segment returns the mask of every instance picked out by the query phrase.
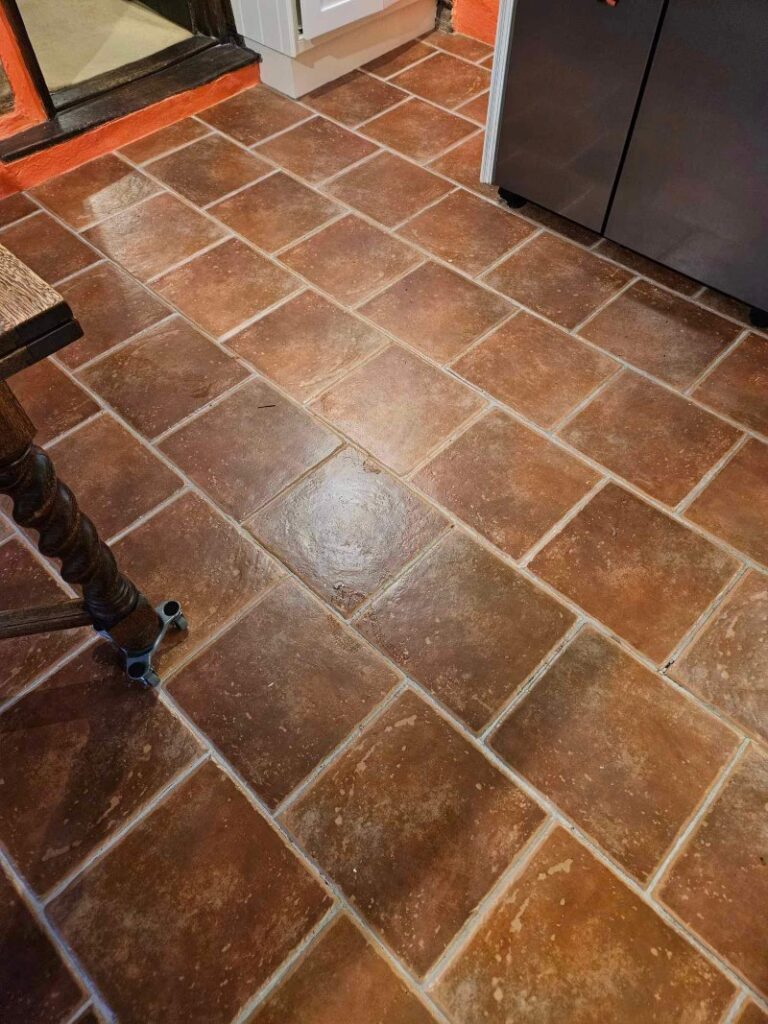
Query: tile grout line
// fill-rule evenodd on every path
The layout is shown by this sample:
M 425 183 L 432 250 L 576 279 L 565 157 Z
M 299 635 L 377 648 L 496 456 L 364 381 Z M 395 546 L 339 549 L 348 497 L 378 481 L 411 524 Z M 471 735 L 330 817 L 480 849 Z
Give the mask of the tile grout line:
M 741 434 L 728 449 L 710 468 L 673 509 L 678 515 L 683 516 L 713 481 L 736 457 L 751 439 L 748 434 Z
M 572 506 L 543 534 L 516 559 L 518 565 L 522 568 L 528 568 L 530 564 L 544 548 L 560 534 L 576 517 L 608 484 L 608 478 L 600 475 L 597 480 L 587 492 Z
M 716 369 L 740 347 L 750 334 L 749 330 L 744 329 L 737 335 L 735 339 L 720 352 L 688 387 L 684 389 L 683 394 L 687 397 L 692 397 L 696 390 L 713 374 Z

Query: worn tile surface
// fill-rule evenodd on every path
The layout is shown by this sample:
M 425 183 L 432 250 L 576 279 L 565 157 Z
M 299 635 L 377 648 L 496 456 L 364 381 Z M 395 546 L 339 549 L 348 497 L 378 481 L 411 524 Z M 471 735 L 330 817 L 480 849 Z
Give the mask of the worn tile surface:
M 43 360 L 14 375 L 9 383 L 11 390 L 22 406 L 36 429 L 36 443 L 44 445 L 63 432 L 71 429 L 98 412 L 98 406 L 84 390 L 49 360 Z
M 468 61 L 478 62 L 492 54 L 493 48 L 486 43 L 472 37 L 455 32 L 449 33 L 437 30 L 425 37 L 425 42 L 449 53 Z
M 383 78 L 388 78 L 419 60 L 430 55 L 434 52 L 434 48 L 420 40 L 415 40 L 406 43 L 363 65 L 363 69 Z
M 448 192 L 452 187 L 449 183 L 426 170 L 389 152 L 383 152 L 339 176 L 326 186 L 326 190 L 333 196 L 387 226 L 391 227 L 410 217 Z
M 752 429 L 768 435 L 768 338 L 753 333 L 746 336 L 726 358 L 714 369 L 694 391 L 694 397 Z
M 209 127 L 191 116 L 183 120 L 170 125 L 123 147 L 120 152 L 131 161 L 141 164 L 154 159 L 191 142 L 210 132 Z
M 494 186 L 480 183 L 480 170 L 483 148 L 483 134 L 479 131 L 471 138 L 430 162 L 429 168 L 474 191 L 498 201 L 498 189 Z M 471 128 L 466 121 L 461 121 L 465 127 Z
M 465 120 L 416 98 L 412 99 L 366 123 L 363 130 L 366 136 L 419 162 L 431 160 L 476 130 L 476 126 Z
M 359 71 L 353 71 L 316 89 L 302 97 L 302 102 L 325 116 L 341 122 L 349 127 L 354 127 L 362 122 L 371 118 L 407 98 L 407 94 L 395 88 Z
M 99 259 L 98 255 L 76 235 L 69 231 L 46 213 L 41 212 L 11 225 L 0 232 L 0 243 L 49 284 L 55 284 L 70 275 L 83 270 Z
M 288 131 L 261 145 L 256 151 L 291 172 L 311 182 L 318 182 L 339 172 L 374 152 L 376 147 L 366 140 L 329 120 L 317 117 Z
M 247 90 L 199 113 L 200 119 L 246 146 L 251 146 L 276 133 L 287 129 L 309 116 L 306 108 L 267 88 Z
M 599 254 L 613 260 L 646 277 L 673 290 L 689 296 L 700 290 L 700 283 L 631 250 L 627 249 L 608 239 L 602 239 L 594 249 Z
M 395 76 L 391 81 L 395 84 L 427 100 L 448 108 L 454 108 L 488 88 L 490 81 L 490 74 L 486 69 L 472 65 L 445 53 L 436 53 L 430 57 Z
M 271 166 L 256 156 L 248 153 L 241 147 L 217 135 L 209 135 L 183 148 L 161 157 L 146 166 L 146 170 L 170 188 L 196 204 L 201 206 L 209 204 L 227 194 L 243 187 L 259 178 L 271 173 Z

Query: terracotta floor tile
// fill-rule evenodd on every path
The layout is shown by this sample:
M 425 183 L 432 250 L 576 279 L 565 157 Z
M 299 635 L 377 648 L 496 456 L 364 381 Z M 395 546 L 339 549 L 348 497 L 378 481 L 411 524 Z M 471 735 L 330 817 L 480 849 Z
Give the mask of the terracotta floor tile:
M 446 52 L 469 61 L 478 61 L 493 54 L 493 48 L 480 40 L 454 32 L 446 32 L 438 30 L 426 36 L 424 41 Z
M 751 333 L 729 354 L 695 390 L 694 397 L 715 409 L 768 436 L 768 338 Z
M 47 282 L 53 284 L 74 273 L 84 269 L 99 259 L 98 255 L 74 234 L 61 225 L 46 213 L 41 212 L 0 231 L 0 243 L 12 252 L 32 270 Z
M 396 701 L 284 814 L 285 823 L 299 841 L 341 886 L 351 901 L 413 971 L 423 974 L 543 819 L 543 812 L 417 696 L 409 692 Z
M 735 443 L 742 435 L 734 428 L 673 393 L 636 374 L 626 371 L 613 381 L 560 432 L 566 441 L 658 499 L 675 506 Z
M 639 281 L 594 317 L 580 332 L 585 337 L 618 356 L 678 387 L 687 387 L 741 332 L 738 326 L 700 307 L 644 281 Z
M 109 415 L 100 415 L 68 435 L 50 450 L 59 478 L 70 484 L 76 495 L 80 508 L 92 519 L 103 538 L 108 538 L 119 532 L 167 498 L 182 486 L 182 481 L 154 455 Z
M 684 686 L 735 720 L 742 727 L 768 742 L 768 580 L 761 574 L 750 572 L 733 590 L 684 654 L 672 667 L 670 675 Z
M 276 172 L 255 185 L 213 207 L 210 212 L 233 230 L 267 252 L 273 252 L 316 228 L 341 211 L 340 207 L 282 172 Z
M 407 98 L 406 94 L 390 85 L 379 81 L 359 71 L 353 71 L 326 84 L 302 97 L 302 102 L 325 116 L 341 122 L 349 127 L 354 127 Z
M 234 96 L 213 107 L 204 110 L 197 115 L 201 120 L 247 146 L 251 146 L 276 133 L 284 130 L 309 116 L 306 108 L 263 86 L 257 86 Z
M 0 963 L 0 987 L 4 1024 L 49 1024 L 67 1019 L 83 1000 L 83 995 L 51 942 L 37 923 L 6 876 L 0 870 L 0 947 L 4 951 Z
M 9 385 L 36 428 L 35 443 L 44 445 L 63 432 L 72 428 L 97 412 L 99 407 L 86 393 L 51 361 L 47 359 L 37 363 L 14 375 Z
M 41 896 L 74 868 L 201 752 L 190 732 L 151 693 L 127 684 L 117 654 L 111 645 L 101 643 L 89 648 L 0 717 L 0 775 L 5 783 L 0 789 L 0 837 L 20 870 Z
M 157 177 L 171 188 L 197 205 L 204 206 L 270 173 L 272 169 L 267 163 L 234 143 L 217 135 L 210 135 L 168 155 L 159 158 L 147 166 L 147 171 Z
M 347 916 L 342 916 L 332 923 L 289 976 L 248 1019 L 247 1024 L 334 1024 L 340 1020 L 356 1024 L 433 1024 L 434 1019 L 424 1006 L 369 943 Z
M 586 247 L 592 247 L 601 240 L 601 235 L 575 222 L 530 202 L 526 202 L 520 211 L 525 217 L 544 227 L 548 228 L 553 232 Z
M 84 337 L 60 350 L 56 357 L 72 369 L 151 326 L 168 315 L 170 311 L 149 291 L 109 263 L 103 261 L 59 287 L 59 291 L 70 306 L 84 331 Z
M 519 557 L 566 513 L 599 479 L 598 474 L 547 440 L 498 411 L 493 411 L 476 423 L 420 470 L 413 482 L 433 498 L 513 557 Z
M 457 191 L 423 212 L 400 229 L 399 233 L 408 240 L 416 243 L 447 262 L 470 274 L 478 274 L 533 232 L 534 228 L 520 218 L 463 191 Z
M 124 537 L 114 547 L 115 556 L 122 569 L 146 594 L 153 604 L 169 599 L 180 600 L 189 623 L 189 631 L 185 633 L 171 632 L 166 636 L 160 654 L 156 659 L 161 674 L 190 656 L 206 642 L 212 634 L 240 612 L 270 584 L 280 577 L 281 571 L 263 551 L 240 534 L 195 494 L 186 493 Z
M 196 1019 L 215 1024 L 226 1024 L 321 917 L 330 903 L 323 890 L 255 808 L 211 762 L 201 769 L 51 905 L 52 916 L 124 1024 L 163 1020 L 169 1024 Z
M 571 626 L 574 616 L 482 547 L 455 529 L 375 602 L 357 624 L 362 633 L 476 731 L 481 729 L 517 690 Z
M 193 117 L 188 117 L 183 120 L 172 124 L 123 147 L 120 152 L 133 162 L 141 164 L 158 157 L 171 150 L 191 142 L 210 132 L 210 128 Z
M 714 478 L 688 508 L 685 514 L 687 518 L 705 528 L 768 567 L 768 446 L 751 437 L 747 442 Z
M 489 94 L 490 93 L 486 92 L 472 99 L 456 108 L 456 113 L 473 120 L 480 125 L 484 127 L 486 124 L 488 116 Z
M 152 287 L 167 300 L 175 305 L 182 313 L 213 336 L 218 337 L 240 325 L 266 308 L 285 298 L 300 287 L 298 280 L 238 239 L 229 239 L 210 249 L 155 281 Z
M 348 367 L 388 342 L 387 338 L 361 320 L 344 311 L 313 291 L 307 290 L 266 315 L 229 340 L 229 346 L 299 401 L 308 401 Z
M 512 306 L 498 295 L 486 290 L 439 264 L 428 262 L 419 267 L 365 304 L 360 311 L 382 328 L 438 361 L 445 362 L 454 358 L 479 336 L 491 328 L 512 311 Z
M 520 312 L 455 363 L 453 369 L 474 384 L 545 428 L 550 427 L 584 399 L 619 367 L 614 361 L 543 321 L 525 312 Z
M 397 674 L 302 591 L 294 581 L 285 581 L 171 681 L 170 691 L 191 718 L 270 807 L 275 807 L 364 718 L 398 681 Z
M 422 257 L 410 247 L 355 216 L 350 215 L 334 223 L 280 255 L 281 261 L 341 302 L 351 305 L 360 301 L 369 293 L 379 288 L 420 261 Z
M 82 371 L 82 379 L 138 430 L 148 437 L 154 437 L 210 401 L 247 376 L 247 372 L 233 359 L 180 318 L 176 317 L 155 326 L 135 340 Z
M 764 912 L 768 899 L 768 873 L 765 869 L 765 854 L 768 831 L 765 809 L 768 799 L 768 758 L 751 745 L 672 866 L 662 885 L 659 898 L 689 927 L 728 961 L 764 995 L 768 995 L 768 960 L 764 954 L 768 944 L 768 917 Z
M 367 123 L 364 128 L 365 135 L 421 163 L 432 159 L 476 130 L 475 126 L 463 119 L 448 113 L 418 99 L 414 98 L 407 102 Z
M 1 200 L 0 201 L 0 227 L 4 227 L 40 209 L 23 193 L 17 193 Z
M 712 288 L 705 288 L 698 301 L 717 312 L 741 322 L 746 325 L 750 325 L 750 306 L 731 296 L 726 295 Z
M 567 328 L 573 328 L 629 281 L 631 277 L 629 273 L 554 235 L 542 234 L 532 239 L 486 276 L 487 283 L 544 316 Z M 588 330 L 584 336 L 594 339 Z
M 285 399 L 269 385 L 260 381 L 252 381 L 166 438 L 161 445 L 163 452 L 176 463 L 226 511 L 241 521 L 299 476 L 331 453 L 340 443 L 335 435 Z
M 604 237 L 594 249 L 597 253 L 624 265 L 631 270 L 684 295 L 691 296 L 701 289 L 700 283 L 674 270 L 628 249 Z
M 494 199 L 498 199 L 498 187 L 484 184 L 480 182 L 480 170 L 483 148 L 483 133 L 479 132 L 471 138 L 442 156 L 434 160 L 428 165 L 430 169 L 447 177 L 465 187 Z M 466 121 L 460 122 L 466 126 Z
M 342 201 L 387 226 L 391 227 L 411 216 L 450 190 L 452 186 L 443 179 L 391 153 L 383 152 L 366 162 L 352 169 L 326 186 L 329 193 Z
M 161 187 L 113 154 L 107 154 L 82 165 L 31 190 L 32 195 L 55 214 L 72 226 L 79 229 L 110 216 L 160 191 Z
M 458 59 L 446 53 L 438 52 L 432 56 L 394 77 L 391 81 L 396 85 L 422 98 L 447 108 L 452 109 L 488 88 L 490 83 L 490 74 L 487 70 Z
M 432 47 L 419 40 L 413 40 L 391 50 L 379 57 L 363 65 L 363 69 L 383 78 L 388 78 L 434 52 Z
M 768 1024 L 768 1014 L 764 1013 L 754 1002 L 747 1002 L 741 1013 L 736 1019 L 736 1024 Z
M 611 482 L 532 560 L 531 569 L 656 662 L 662 662 L 737 570 L 738 562 L 714 545 Z
M 511 766 L 528 779 L 595 840 L 630 874 L 645 884 L 738 745 L 739 737 L 593 630 L 584 629 L 495 732 L 492 745 Z
M 279 165 L 312 183 L 320 181 L 333 175 L 374 152 L 376 147 L 359 136 L 324 118 L 317 117 L 259 146 L 257 151 Z
M 247 525 L 261 543 L 274 553 L 326 601 L 346 616 L 352 614 L 362 601 L 379 588 L 446 527 L 440 514 L 374 464 L 352 449 L 344 449 L 309 475 L 274 503 L 256 515 Z
M 571 1024 L 596 1024 L 599 1020 L 636 1024 L 673 1020 L 685 1024 L 718 1024 L 735 991 L 730 982 L 562 828 L 548 838 L 438 984 L 435 994 L 457 1024 L 472 1024 L 481 1019 L 489 1024 L 504 1024 L 520 1014 L 533 1022 L 567 1021 Z
M 142 281 L 146 281 L 223 237 L 223 229 L 169 194 L 162 194 L 114 216 L 85 232 L 84 237 Z
M 454 380 L 423 361 L 396 346 L 391 346 L 363 366 L 353 371 L 314 402 L 313 408 L 397 473 L 407 472 L 467 419 L 482 408 L 482 400 Z

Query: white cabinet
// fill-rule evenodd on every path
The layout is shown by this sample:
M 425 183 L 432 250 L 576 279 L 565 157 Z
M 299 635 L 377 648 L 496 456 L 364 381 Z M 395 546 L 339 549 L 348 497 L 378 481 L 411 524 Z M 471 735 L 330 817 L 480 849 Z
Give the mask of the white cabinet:
M 304 36 L 311 39 L 374 14 L 381 12 L 384 8 L 383 0 L 300 0 L 301 31 Z

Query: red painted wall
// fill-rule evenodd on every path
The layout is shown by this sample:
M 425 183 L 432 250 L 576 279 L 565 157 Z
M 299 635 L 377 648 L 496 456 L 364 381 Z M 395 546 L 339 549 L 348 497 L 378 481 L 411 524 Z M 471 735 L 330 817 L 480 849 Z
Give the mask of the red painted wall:
M 455 31 L 481 40 L 492 45 L 495 40 L 496 27 L 498 16 L 499 0 L 453 0 L 452 17 L 452 24 Z

